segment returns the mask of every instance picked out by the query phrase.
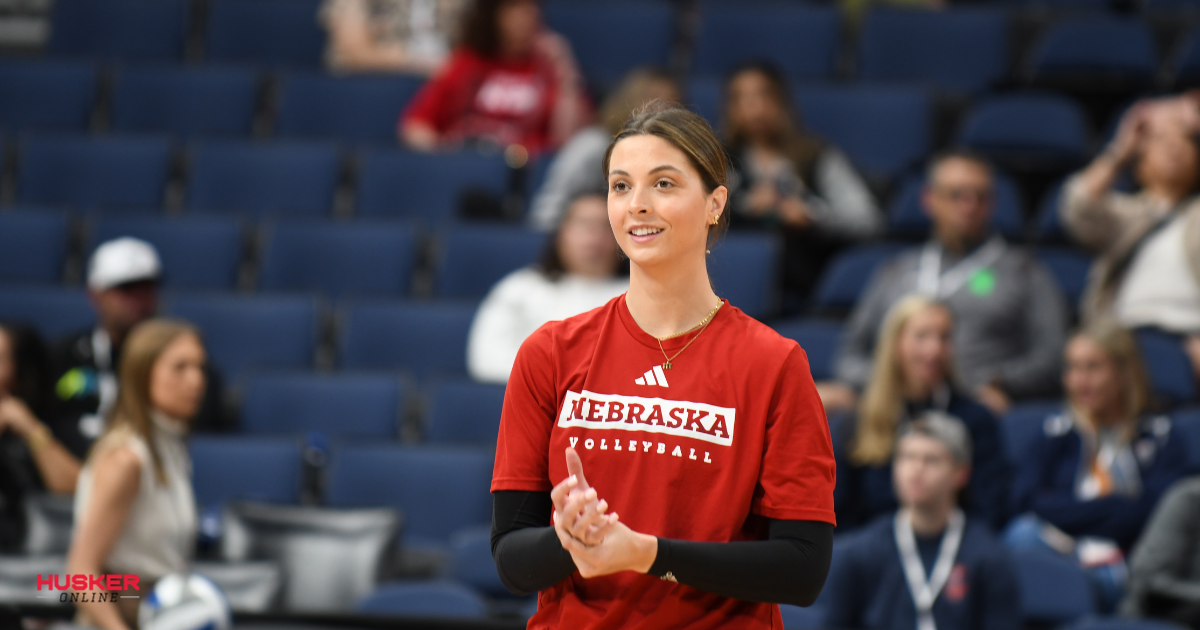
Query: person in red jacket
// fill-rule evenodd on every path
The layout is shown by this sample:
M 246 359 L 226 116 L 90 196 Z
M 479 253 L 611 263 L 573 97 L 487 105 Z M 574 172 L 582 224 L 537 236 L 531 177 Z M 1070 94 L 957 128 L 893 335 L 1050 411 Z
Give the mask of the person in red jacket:
M 539 4 L 533 0 L 478 0 L 464 16 L 461 45 L 456 48 L 447 62 L 418 93 L 400 118 L 399 132 L 401 141 L 410 148 L 424 150 L 453 147 L 469 142 L 489 144 L 508 150 L 518 148 L 530 153 L 556 148 L 591 121 L 592 111 L 581 74 L 567 39 L 543 27 Z

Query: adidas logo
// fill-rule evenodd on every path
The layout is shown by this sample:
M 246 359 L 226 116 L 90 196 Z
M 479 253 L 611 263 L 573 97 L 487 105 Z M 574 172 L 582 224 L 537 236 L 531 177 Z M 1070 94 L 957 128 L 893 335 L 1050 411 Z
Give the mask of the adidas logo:
M 656 385 L 664 387 L 669 387 L 664 371 L 660 365 L 656 365 L 650 370 L 646 371 L 642 377 L 635 379 L 635 384 L 642 385 Z

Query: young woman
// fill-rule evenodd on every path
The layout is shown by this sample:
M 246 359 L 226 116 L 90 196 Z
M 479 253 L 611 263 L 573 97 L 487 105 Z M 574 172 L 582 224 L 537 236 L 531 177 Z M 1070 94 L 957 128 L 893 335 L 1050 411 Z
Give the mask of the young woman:
M 187 323 L 156 319 L 137 325 L 127 339 L 120 368 L 121 389 L 105 434 L 94 445 L 81 472 L 75 500 L 76 526 L 67 561 L 68 574 L 138 574 L 138 591 L 127 594 L 144 596 L 161 576 L 186 569 L 195 544 L 196 516 L 191 483 L 191 464 L 184 442 L 191 418 L 197 413 L 205 392 L 205 353 L 198 332 Z M 138 599 L 119 599 L 117 603 L 80 603 L 77 623 L 112 630 L 136 628 Z
M 579 196 L 570 203 L 561 225 L 550 237 L 538 264 L 510 273 L 490 291 L 477 312 L 469 334 L 467 356 L 470 375 L 478 381 L 503 383 L 507 380 L 520 347 L 526 338 L 547 321 L 564 319 L 598 307 L 628 290 L 628 280 L 608 221 L 606 200 L 604 194 L 592 193 Z
M 494 506 L 493 552 L 501 578 L 514 592 L 539 592 L 539 609 L 530 628 L 783 628 L 777 602 L 811 605 L 824 583 L 832 545 L 834 462 L 826 421 L 803 350 L 714 294 L 706 271 L 706 250 L 726 220 L 726 163 L 721 145 L 704 119 L 686 110 L 655 104 L 633 117 L 611 144 L 604 166 L 608 181 L 608 217 L 617 241 L 630 261 L 630 291 L 594 311 L 543 326 L 522 345 L 508 383 L 493 478 Z
M 897 509 L 892 473 L 892 460 L 897 428 L 925 410 L 936 409 L 963 421 L 972 438 L 973 462 L 971 480 L 962 504 L 965 511 L 996 527 L 1004 524 L 1008 474 L 996 419 L 984 407 L 962 394 L 955 384 L 952 356 L 953 315 L 946 305 L 915 294 L 899 301 L 890 309 L 882 325 L 875 351 L 874 370 L 863 396 L 856 422 L 837 437 L 838 477 L 835 501 L 839 525 L 850 528 Z

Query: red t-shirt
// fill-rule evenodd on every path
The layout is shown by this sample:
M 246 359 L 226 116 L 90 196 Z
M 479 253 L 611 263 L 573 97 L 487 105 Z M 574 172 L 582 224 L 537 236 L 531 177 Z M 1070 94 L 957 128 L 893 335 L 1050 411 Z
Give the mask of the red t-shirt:
M 536 54 L 519 61 L 506 61 L 486 58 L 465 47 L 459 47 L 452 55 L 442 70 L 423 86 L 406 109 L 402 117 L 404 121 L 418 120 L 432 126 L 449 142 L 476 139 L 488 140 L 503 146 L 520 144 L 533 153 L 545 147 L 549 140 L 549 126 L 557 91 L 553 67 L 549 61 Z
M 835 466 L 828 425 L 802 348 L 727 303 L 719 310 L 705 332 L 665 370 L 659 344 L 633 321 L 623 295 L 588 313 L 543 325 L 521 347 L 508 382 L 498 439 L 492 490 L 548 491 L 567 476 L 564 449 L 573 445 L 581 457 L 587 481 L 632 530 L 665 538 L 713 542 L 767 539 L 765 518 L 835 522 L 833 503 Z M 597 629 L 606 628 L 783 629 L 778 606 L 732 599 L 629 571 L 586 580 L 577 573 L 539 594 L 539 608 L 528 628 Z M 674 356 L 697 332 L 662 342 L 668 355 Z

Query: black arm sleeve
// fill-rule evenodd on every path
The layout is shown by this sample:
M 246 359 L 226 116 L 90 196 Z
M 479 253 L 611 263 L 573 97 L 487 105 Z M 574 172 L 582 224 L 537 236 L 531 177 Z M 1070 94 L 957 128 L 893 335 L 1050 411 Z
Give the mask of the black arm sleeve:
M 743 600 L 809 606 L 818 597 L 828 573 L 832 550 L 833 526 L 825 522 L 776 520 L 770 519 L 768 540 L 724 543 L 696 542 L 659 538 L 657 556 L 649 574 L 661 577 L 670 572 L 678 582 L 710 593 Z M 568 552 L 563 549 L 552 527 L 547 526 L 553 507 L 547 492 L 499 491 L 495 492 L 491 541 L 493 554 L 501 580 L 513 593 L 526 594 L 554 586 L 576 570 Z

